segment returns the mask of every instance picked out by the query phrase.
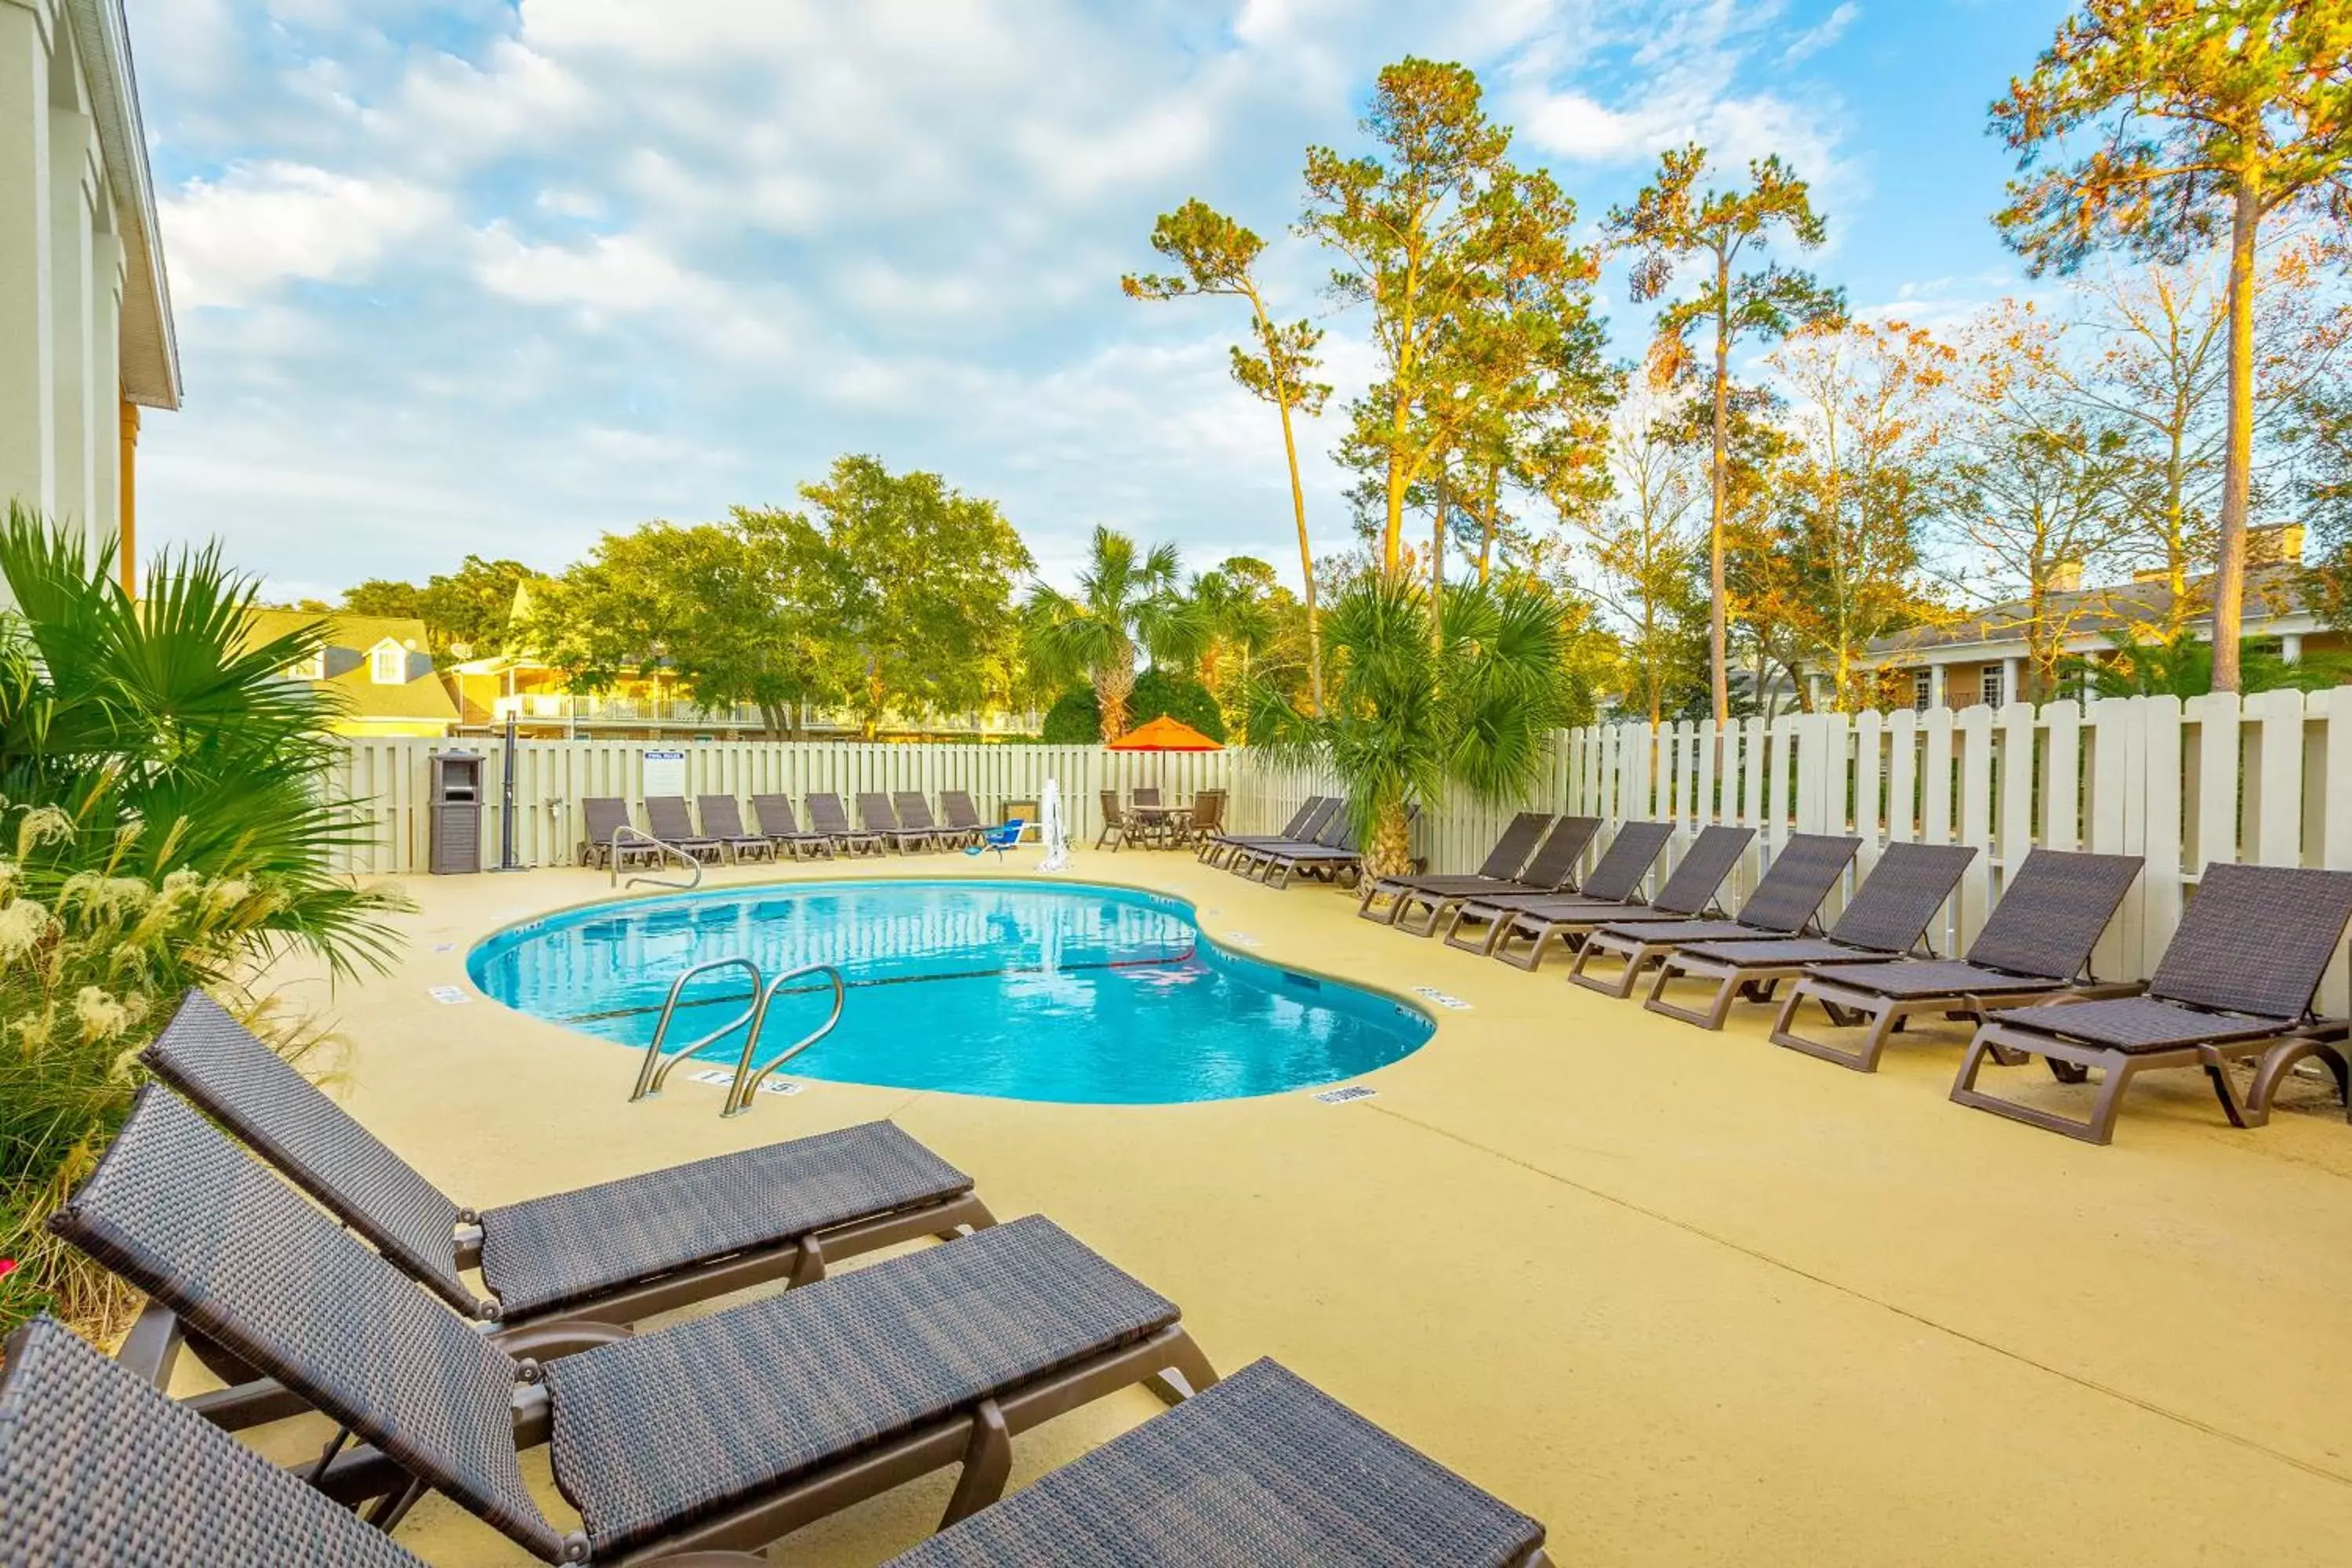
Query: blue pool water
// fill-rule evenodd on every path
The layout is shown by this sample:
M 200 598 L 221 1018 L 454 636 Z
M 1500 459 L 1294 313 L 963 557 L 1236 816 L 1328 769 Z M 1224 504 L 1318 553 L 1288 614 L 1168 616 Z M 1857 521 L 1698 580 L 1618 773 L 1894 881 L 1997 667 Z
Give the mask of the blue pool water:
M 1258 1095 L 1346 1079 L 1409 1055 L 1433 1032 L 1427 1016 L 1381 995 L 1265 964 L 1203 941 L 1183 903 L 1136 891 L 1070 883 L 887 881 L 735 889 L 591 907 L 505 931 L 473 950 L 467 963 L 473 982 L 495 1001 L 603 1039 L 643 1049 L 676 976 L 706 959 L 745 954 L 770 978 L 811 962 L 838 964 L 850 989 L 840 1027 L 788 1065 L 789 1076 L 1067 1103 L 1169 1103 Z M 742 1011 L 750 987 L 740 970 L 695 981 L 668 1042 L 678 1046 Z M 777 999 L 754 1060 L 781 1052 L 823 1019 L 831 994 L 824 985 Z M 740 1031 L 698 1053 L 730 1068 L 742 1046 Z

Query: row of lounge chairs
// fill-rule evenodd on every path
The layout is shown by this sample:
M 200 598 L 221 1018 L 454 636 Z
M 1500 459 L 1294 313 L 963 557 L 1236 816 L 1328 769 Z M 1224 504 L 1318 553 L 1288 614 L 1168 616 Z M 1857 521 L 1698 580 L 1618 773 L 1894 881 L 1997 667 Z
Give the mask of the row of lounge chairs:
M 756 794 L 751 798 L 758 827 L 747 827 L 735 796 L 707 795 L 695 797 L 696 823 L 683 796 L 653 796 L 644 801 L 650 837 L 706 862 L 773 859 L 788 853 L 796 858 L 970 847 L 983 843 L 992 825 L 982 820 L 968 791 L 941 792 L 941 820 L 934 819 L 929 801 L 920 792 L 863 793 L 856 795 L 859 826 L 853 827 L 840 794 L 811 793 L 805 798 L 810 826 L 803 830 L 787 794 Z M 658 846 L 625 837 L 622 830 L 635 827 L 625 799 L 591 796 L 583 802 L 585 837 L 579 848 L 581 865 L 592 866 L 656 860 L 662 852 Z
M 1280 833 L 1268 835 L 1208 834 L 1198 842 L 1197 859 L 1277 889 L 1286 888 L 1296 876 L 1337 886 L 1360 886 L 1364 863 L 1353 819 L 1339 797 L 1315 796 L 1308 799 Z
M 103 1160 L 51 1221 L 55 1232 L 151 1297 L 119 1361 L 110 1363 L 44 1320 L 14 1338 L 0 1394 L 0 1563 L 132 1561 L 403 1566 L 417 1562 L 389 1536 L 423 1493 L 436 1490 L 548 1563 L 738 1563 L 800 1526 L 934 1470 L 961 1467 L 940 1533 L 896 1562 L 919 1568 L 990 1564 L 1544 1563 L 1543 1529 L 1265 1361 L 1221 1382 L 1168 1301 L 1041 1216 L 996 1224 L 966 1177 L 887 1122 L 803 1138 L 479 1213 L 459 1206 L 205 997 L 192 994 L 143 1058 L 154 1074 Z M 1002 1502 L 1013 1436 L 1043 1420 L 1139 1383 L 1177 1406 Z M 226 1433 L 308 1409 L 338 1425 L 325 1454 L 295 1470 L 278 1471 Z M 578 1528 L 551 1520 L 523 1484 L 518 1454 L 542 1444 Z M 184 1347 L 232 1385 L 176 1405 L 158 1394 Z M 787 1290 L 655 1331 L 655 1314 L 781 1278 Z M 942 1244 L 826 1277 L 840 1258 L 930 1234 Z
M 1571 983 L 1622 998 L 1648 982 L 1645 1008 L 1715 1030 L 1742 1004 L 1775 1005 L 1771 1042 L 1861 1072 L 1875 1071 L 1892 1037 L 1921 1015 L 1974 1020 L 1978 1026 L 1952 1089 L 1954 1101 L 2098 1144 L 2109 1143 L 2126 1088 L 2142 1071 L 2200 1066 L 2233 1126 L 2262 1125 L 2286 1071 L 2316 1055 L 2352 1101 L 2351 1023 L 2314 1013 L 2319 983 L 2352 926 L 2352 872 L 2217 863 L 2206 866 L 2179 928 L 2147 984 L 2102 982 L 2090 972 L 2093 952 L 2142 868 L 2139 857 L 2034 849 L 2017 868 L 1975 940 L 1958 960 L 1937 957 L 1927 934 L 1977 853 L 1972 847 L 1896 843 L 1886 846 L 1833 924 L 1819 926 L 1819 910 L 1862 847 L 1855 837 L 1796 833 L 1787 839 L 1731 919 L 1717 904 L 1723 885 L 1751 846 L 1753 829 L 1720 825 L 1701 831 L 1653 897 L 1640 890 L 1672 833 L 1666 823 L 1626 822 L 1579 889 L 1570 866 L 1596 835 L 1591 819 L 1521 814 L 1475 876 L 1372 879 L 1362 886 L 1359 914 L 1425 936 L 1444 919 L 1446 942 L 1535 971 L 1552 950 L 1572 952 Z M 2078 1119 L 1987 1093 L 1977 1085 L 1986 1065 L 2018 1066 L 2033 1058 L 2068 1083 L 2101 1079 L 2089 1115 Z M 1801 1033 L 1797 1021 L 1809 1002 L 1835 1027 L 1864 1030 L 1859 1045 L 1844 1046 Z M 2257 1059 L 2252 1089 L 2241 1092 L 2229 1066 Z

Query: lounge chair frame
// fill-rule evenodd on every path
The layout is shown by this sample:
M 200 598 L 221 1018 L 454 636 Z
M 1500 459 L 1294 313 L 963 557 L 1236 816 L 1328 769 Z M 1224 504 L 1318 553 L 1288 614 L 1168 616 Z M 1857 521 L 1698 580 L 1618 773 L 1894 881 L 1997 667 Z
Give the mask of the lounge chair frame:
M 900 822 L 891 795 L 884 792 L 860 792 L 855 796 L 860 828 L 884 841 L 901 855 L 937 847 L 937 836 L 933 829 L 909 826 Z
M 1234 859 L 1246 848 L 1270 845 L 1311 843 L 1344 804 L 1338 797 L 1309 796 L 1281 832 L 1266 835 L 1214 834 L 1202 845 L 1197 858 L 1217 868 L 1232 868 Z
M 706 835 L 719 841 L 730 864 L 754 858 L 772 862 L 777 858 L 778 845 L 766 835 L 751 833 L 743 824 L 740 805 L 732 795 L 700 795 L 695 800 L 697 816 Z
M 1697 835 L 1647 906 L 1570 900 L 1538 904 L 1511 913 L 1490 936 L 1489 956 L 1531 972 L 1538 971 L 1553 944 L 1575 952 L 1582 948 L 1591 932 L 1603 926 L 1645 920 L 1696 920 L 1720 917 L 1719 891 L 1755 837 L 1753 828 L 1713 824 Z M 1514 944 L 1524 938 L 1528 944 L 1524 955 L 1513 952 Z
M 1832 972 L 1802 973 L 1783 997 L 1768 1037 L 1774 1044 L 1857 1072 L 1875 1073 L 1888 1045 L 1912 1017 L 1933 1014 L 1953 1021 L 1979 1020 L 1989 1009 L 2045 1005 L 2074 996 L 2105 1000 L 2137 994 L 2138 984 L 2101 982 L 2089 970 L 2094 949 L 2142 868 L 2140 857 L 2038 849 L 2029 855 L 1961 962 L 1965 969 L 1997 984 L 1930 991 L 1874 989 L 1869 970 L 1845 977 Z M 1800 1034 L 1795 1026 L 1800 1009 L 1808 999 L 1819 1005 L 1833 1027 L 1867 1027 L 1861 1044 L 1850 1047 Z M 2030 963 L 2054 962 L 2061 973 L 2037 973 Z
M 789 849 L 796 859 L 822 858 L 833 858 L 837 851 L 835 838 L 824 833 L 801 830 L 788 794 L 754 794 L 751 803 L 764 837 L 780 850 Z M 781 829 L 772 825 L 778 820 L 790 825 Z
M 1748 896 L 1730 928 L 1710 931 L 1698 940 L 1728 942 L 1783 940 L 1816 931 L 1818 910 L 1859 850 L 1859 837 L 1791 834 Z M 1700 921 L 1632 920 L 1592 929 L 1580 947 L 1568 978 L 1571 984 L 1620 999 L 1630 996 L 1643 973 L 1693 938 L 1694 932 L 1675 931 L 1678 925 L 1699 925 Z M 1621 959 L 1621 969 L 1612 976 L 1590 968 L 1596 958 Z
M 1497 888 L 1514 882 L 1555 821 L 1553 814 L 1521 810 L 1511 818 L 1475 872 L 1462 875 L 1424 877 L 1405 873 L 1364 878 L 1360 886 L 1357 916 L 1391 926 L 1396 921 L 1396 900 L 1414 886 L 1437 887 Z M 1372 901 L 1386 895 L 1392 900 L 1385 915 L 1373 911 Z
M 649 836 L 678 851 L 708 864 L 725 860 L 728 848 L 718 837 L 695 829 L 684 796 L 647 796 L 644 801 Z
M 1385 921 L 1378 911 L 1370 910 L 1370 895 L 1360 900 L 1359 915 L 1424 939 L 1436 935 L 1440 922 L 1450 919 L 1463 905 L 1478 899 L 1526 894 L 1540 895 L 1575 892 L 1576 868 L 1600 827 L 1600 818 L 1565 816 L 1555 819 L 1542 844 L 1516 878 L 1496 882 L 1465 878 L 1389 879 L 1394 890 Z M 1425 911 L 1417 921 L 1412 913 L 1416 907 Z M 1457 921 L 1447 927 L 1449 933 L 1459 925 Z
M 578 850 L 581 866 L 602 869 L 616 858 L 624 868 L 633 862 L 659 864 L 662 853 L 658 846 L 641 840 L 615 844 L 614 837 L 621 828 L 635 829 L 625 798 L 619 797 L 584 797 L 582 803 L 583 837 Z
M 852 826 L 840 794 L 833 792 L 813 792 L 803 798 L 812 829 L 830 838 L 843 854 L 853 857 L 860 855 L 880 855 L 886 852 L 887 841 L 880 834 Z
M 1447 946 L 1488 957 L 1506 938 L 1513 912 L 1535 903 L 1567 902 L 1598 908 L 1637 906 L 1654 865 L 1674 836 L 1673 826 L 1664 822 L 1633 819 L 1621 824 L 1610 845 L 1575 891 L 1484 893 L 1461 901 L 1450 912 L 1442 938 Z

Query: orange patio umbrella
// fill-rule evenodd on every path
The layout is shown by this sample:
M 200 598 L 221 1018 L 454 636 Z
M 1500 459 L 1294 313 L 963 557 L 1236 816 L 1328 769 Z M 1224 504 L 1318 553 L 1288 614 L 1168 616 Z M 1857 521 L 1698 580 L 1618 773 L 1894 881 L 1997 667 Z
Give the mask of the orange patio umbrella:
M 1165 714 L 1151 720 L 1108 743 L 1108 749 L 1119 752 L 1202 752 L 1223 751 L 1223 745 L 1192 727 Z M 1164 763 L 1161 777 L 1164 783 Z

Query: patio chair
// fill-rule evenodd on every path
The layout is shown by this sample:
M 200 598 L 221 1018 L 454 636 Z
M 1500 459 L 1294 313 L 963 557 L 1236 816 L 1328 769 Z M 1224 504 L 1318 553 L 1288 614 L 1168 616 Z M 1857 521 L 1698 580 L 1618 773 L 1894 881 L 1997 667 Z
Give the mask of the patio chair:
M 1392 879 L 1397 887 L 1385 923 L 1415 935 L 1430 937 L 1454 909 L 1471 899 L 1492 895 L 1558 893 L 1571 887 L 1577 865 L 1600 826 L 1599 818 L 1578 816 L 1558 818 L 1536 853 L 1516 875 L 1502 879 L 1477 877 L 1429 877 Z M 1416 924 L 1412 915 L 1417 906 L 1427 912 Z
M 1707 921 L 1694 917 L 1619 918 L 1593 929 L 1580 948 L 1568 979 L 1573 984 L 1619 998 L 1629 996 L 1642 974 L 1685 941 L 1735 942 L 1791 938 L 1813 930 L 1820 906 L 1840 879 L 1860 848 L 1859 837 L 1797 833 L 1787 839 L 1733 919 Z M 1610 954 L 1622 960 L 1621 971 L 1610 977 L 1588 971 L 1592 960 Z
M 1246 879 L 1263 879 L 1275 858 L 1292 852 L 1337 850 L 1343 840 L 1351 847 L 1354 841 L 1350 817 L 1344 800 L 1334 798 L 1314 834 L 1304 839 L 1273 838 L 1237 844 L 1224 863 L 1224 868 Z
M 2201 1066 L 2231 1125 L 2246 1129 L 2267 1121 L 2268 1101 L 2248 1102 L 2237 1090 L 2229 1066 L 2282 1046 L 2297 1052 L 2313 1041 L 2341 1041 L 2352 1028 L 2344 1019 L 2317 1019 L 2311 1009 L 2319 984 L 2352 924 L 2352 872 L 2209 862 L 2154 974 L 2138 995 L 2065 1002 L 1992 1012 L 1980 1024 L 1950 1093 L 1954 1101 L 2095 1144 L 2110 1143 L 2124 1094 L 2140 1072 L 2169 1068 Z M 1988 1058 L 2011 1065 L 2039 1056 L 2061 1082 L 2080 1083 L 2095 1071 L 2101 1081 L 2091 1114 L 2081 1120 L 1987 1094 L 1974 1086 Z
M 856 796 L 860 826 L 902 854 L 934 847 L 935 836 L 930 829 L 908 826 L 898 822 L 889 796 L 880 792 L 864 792 Z
M 1189 816 L 1174 824 L 1172 843 L 1175 847 L 1198 847 L 1221 830 L 1227 792 L 1220 787 L 1199 791 L 1193 798 Z
M 791 851 L 796 858 L 834 858 L 836 852 L 836 839 L 824 833 L 801 830 L 789 795 L 782 794 L 754 794 L 751 804 L 763 836 L 780 849 Z
M 1279 833 L 1247 835 L 1220 833 L 1211 836 L 1202 846 L 1197 858 L 1213 867 L 1230 869 L 1233 860 L 1246 848 L 1273 844 L 1311 842 L 1344 803 L 1336 797 L 1310 796 Z
M 619 797 L 585 797 L 582 802 L 584 836 L 578 851 L 580 865 L 600 868 L 611 864 L 616 851 L 614 837 L 619 829 L 634 826 L 626 801 Z M 656 846 L 639 841 L 625 841 L 616 846 L 620 864 L 658 862 L 660 852 Z
M 1739 862 L 1755 833 L 1752 828 L 1715 824 L 1701 830 L 1648 903 L 1601 903 L 1590 899 L 1596 878 L 1588 879 L 1585 896 L 1506 902 L 1490 955 L 1531 972 L 1538 969 L 1552 943 L 1580 950 L 1591 932 L 1602 926 L 1633 921 L 1696 921 L 1719 911 L 1717 900 L 1721 886 Z M 1527 942 L 1524 953 L 1514 952 L 1514 943 Z
M 1917 946 L 1978 852 L 1972 845 L 1889 844 L 1824 938 L 1679 942 L 1659 964 L 1644 1007 L 1710 1029 L 1720 1029 L 1738 1000 L 1771 1003 L 1780 982 L 1801 977 L 1810 967 L 1866 965 L 1895 962 Z M 1706 1006 L 1696 1008 L 1665 999 L 1666 988 L 1678 978 L 1716 982 L 1714 995 Z
M 1301 875 L 1336 886 L 1355 884 L 1362 875 L 1363 860 L 1352 816 L 1343 813 L 1334 818 L 1339 828 L 1336 838 L 1328 843 L 1258 852 L 1256 862 L 1263 868 L 1260 879 L 1277 890 L 1286 888 L 1294 876 Z M 1420 806 L 1415 803 L 1405 809 L 1407 829 L 1419 819 Z
M 1505 942 L 1514 915 L 1523 910 L 1539 907 L 1590 908 L 1642 904 L 1642 887 L 1657 858 L 1673 837 L 1672 824 L 1654 821 L 1628 821 L 1621 825 L 1611 844 L 1578 888 L 1546 891 L 1482 892 L 1456 904 L 1448 920 L 1444 936 L 1446 945 L 1487 956 Z
M 1217 1381 L 1171 1304 L 1041 1217 L 1033 1216 L 639 1337 L 606 1324 L 547 1324 L 534 1347 L 496 1343 L 411 1282 L 160 1086 L 147 1085 L 99 1166 L 52 1218 L 51 1228 L 250 1366 L 295 1390 L 363 1446 L 317 1466 L 320 1489 L 344 1500 L 398 1493 L 377 1521 L 388 1530 L 423 1489 L 437 1490 L 545 1562 L 632 1562 L 684 1551 L 761 1549 L 803 1524 L 960 1460 L 964 1467 L 942 1522 L 954 1522 L 994 1500 L 1007 1474 L 1011 1437 L 1043 1420 L 1141 1382 L 1172 1403 Z M 547 1518 L 521 1479 L 519 1451 L 542 1443 L 580 1528 L 570 1531 Z
M 967 791 L 950 790 L 940 792 L 940 807 L 945 830 L 967 836 L 966 844 L 979 844 L 982 836 L 994 826 L 980 816 L 971 795 Z
M 717 837 L 696 830 L 688 816 L 687 803 L 683 796 L 649 796 L 644 801 L 649 830 L 654 837 L 698 859 L 709 862 L 724 858 L 726 848 Z
M 751 833 L 742 823 L 740 804 L 733 795 L 698 795 L 695 807 L 705 835 L 720 841 L 730 862 L 754 858 L 773 861 L 778 846 L 763 834 Z
M 903 828 L 929 834 L 930 847 L 941 848 L 959 848 L 973 841 L 972 830 L 946 828 L 935 819 L 926 795 L 919 792 L 895 792 L 891 797 L 895 811 Z
M 1098 851 L 1108 847 L 1113 853 L 1123 847 L 1131 837 L 1131 827 L 1126 812 L 1116 790 L 1106 789 L 1098 792 L 1098 804 L 1101 815 L 1101 826 L 1095 847 Z
M 448 1197 L 203 993 L 193 991 L 140 1059 L 153 1074 L 223 1124 L 392 1262 L 458 1311 L 509 1331 L 557 1318 L 625 1323 L 777 1278 L 805 1285 L 839 1260 L 905 1241 L 994 1223 L 967 1177 L 889 1122 L 878 1121 L 714 1156 L 593 1185 L 477 1211 Z M 478 1268 L 486 1297 L 461 1276 Z
M 840 795 L 834 793 L 811 793 L 805 796 L 811 828 L 827 837 L 843 852 L 851 855 L 885 853 L 886 842 L 881 835 L 851 827 Z
M 1052 1564 L 1090 1568 L 1265 1568 L 1272 1564 L 1350 1564 L 1357 1568 L 1540 1568 L 1548 1563 L 1542 1526 L 1432 1461 L 1271 1361 L 1261 1360 L 1227 1377 L 1219 1385 L 1144 1423 L 894 1560 L 887 1568 L 997 1568 Z
M 1979 1018 L 1988 1005 L 2029 1005 L 2097 987 L 2086 975 L 2094 949 L 2142 868 L 2140 857 L 2033 849 L 2016 871 L 1973 942 L 1958 960 L 1910 960 L 1857 967 L 1844 963 L 1802 974 L 1783 999 L 1769 1038 L 1775 1044 L 1861 1072 L 1874 1072 L 1891 1037 L 1919 1013 Z M 1802 1036 L 1794 1027 L 1799 1010 L 1810 999 L 1839 1027 L 1867 1026 L 1864 1041 L 1852 1048 Z
M 969 856 L 977 857 L 984 851 L 992 850 L 1001 862 L 1008 851 L 1018 847 L 1025 825 L 1024 819 L 1013 818 L 1000 826 L 981 829 L 982 837 L 979 842 L 967 846 L 964 852 Z

